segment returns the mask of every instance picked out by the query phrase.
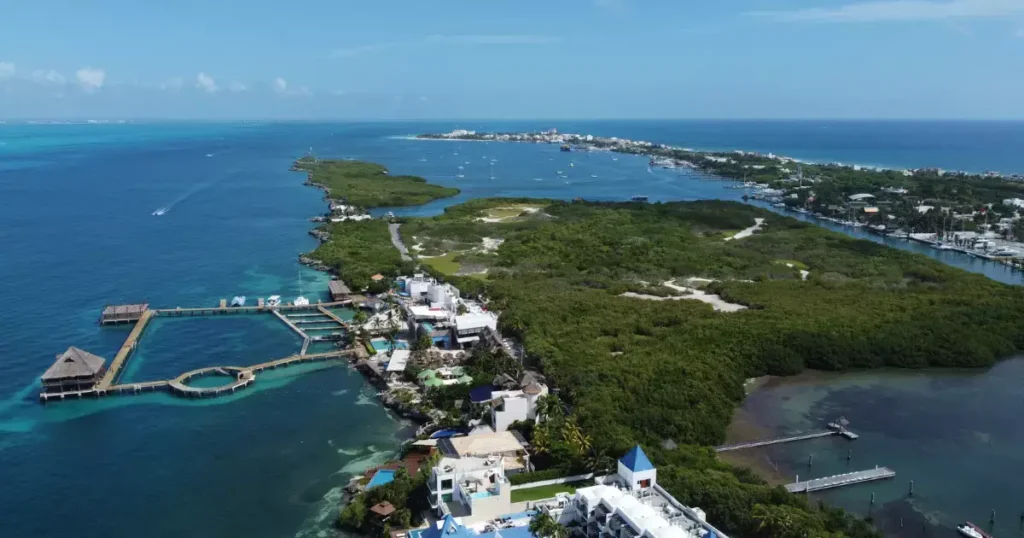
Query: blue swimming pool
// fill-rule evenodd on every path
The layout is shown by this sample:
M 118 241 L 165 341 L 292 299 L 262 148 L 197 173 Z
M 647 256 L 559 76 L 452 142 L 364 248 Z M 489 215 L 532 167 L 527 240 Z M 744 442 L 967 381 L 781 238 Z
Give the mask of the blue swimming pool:
M 391 350 L 388 340 L 384 339 L 374 339 L 370 341 L 375 351 L 379 352 Z M 397 340 L 395 343 L 395 349 L 404 350 L 409 349 L 409 342 L 402 340 Z
M 395 472 L 394 470 L 383 469 L 377 471 L 371 478 L 366 487 L 367 490 L 390 483 L 394 480 Z

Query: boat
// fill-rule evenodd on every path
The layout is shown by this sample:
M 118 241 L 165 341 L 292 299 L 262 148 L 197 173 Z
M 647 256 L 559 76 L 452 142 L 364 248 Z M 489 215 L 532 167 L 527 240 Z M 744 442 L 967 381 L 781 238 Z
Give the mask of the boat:
M 572 148 L 568 144 L 564 144 L 560 146 L 560 151 L 565 152 L 571 152 Z
M 245 305 L 246 300 L 246 296 L 236 296 L 231 300 L 230 305 L 232 307 L 240 307 Z
M 992 538 L 990 535 L 982 530 L 976 525 L 968 521 L 956 528 L 961 534 L 970 538 Z
M 598 178 L 598 175 L 594 174 L 591 174 L 590 178 Z
M 569 166 L 572 167 L 574 167 L 574 163 L 570 162 Z
M 275 307 L 281 305 L 281 295 L 273 295 L 268 298 L 266 305 L 270 307 Z
M 630 200 L 632 201 L 639 202 L 646 202 L 649 200 L 649 196 L 636 195 L 638 196 L 632 196 Z
M 299 296 L 292 302 L 296 306 L 308 306 L 310 303 L 310 301 L 302 295 L 302 290 L 301 269 L 298 274 L 299 282 Z
M 933 244 L 933 247 L 941 251 L 953 250 L 953 247 L 947 244 L 943 243 L 939 242 L 941 243 L 937 243 Z
M 1000 247 L 992 252 L 992 256 L 1011 257 L 1019 255 L 1018 251 L 1011 249 L 1007 247 Z
M 163 215 L 167 212 L 167 208 L 160 208 L 152 212 L 153 217 L 154 216 L 159 216 Z

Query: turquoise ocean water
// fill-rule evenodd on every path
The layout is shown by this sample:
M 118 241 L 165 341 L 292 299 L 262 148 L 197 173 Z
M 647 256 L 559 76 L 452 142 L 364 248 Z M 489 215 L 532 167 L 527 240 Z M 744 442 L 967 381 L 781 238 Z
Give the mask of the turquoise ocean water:
M 317 365 L 262 374 L 254 388 L 226 399 L 193 402 L 158 394 L 41 406 L 36 401 L 38 375 L 70 344 L 111 359 L 127 334 L 126 328 L 100 328 L 95 322 L 104 303 L 146 301 L 158 307 L 213 305 L 220 297 L 298 296 L 300 273 L 304 295 L 326 297 L 326 276 L 299 268 L 295 257 L 313 247 L 308 218 L 325 210 L 318 191 L 301 186 L 304 176 L 287 171 L 292 160 L 312 149 L 320 157 L 357 158 L 386 163 L 395 173 L 412 173 L 464 189 L 460 197 L 401 212 L 431 215 L 451 203 L 479 196 L 532 196 L 618 200 L 642 193 L 653 200 L 736 199 L 742 191 L 723 188 L 723 183 L 673 171 L 648 171 L 645 159 L 603 154 L 564 154 L 549 146 L 413 141 L 404 135 L 461 128 L 492 130 L 562 129 L 653 140 L 709 149 L 758 149 L 804 158 L 909 167 L 1024 170 L 1024 157 L 1015 150 L 1024 139 L 1024 124 L 914 124 L 693 122 L 366 124 L 262 123 L 85 125 L 0 125 L 0 293 L 6 307 L 0 310 L 0 485 L 2 536 L 313 536 L 327 532 L 343 484 L 352 473 L 384 459 L 397 447 L 403 427 L 377 405 L 362 377 L 344 367 Z M 124 372 L 125 379 L 142 381 L 170 376 L 201 366 L 251 364 L 297 351 L 300 343 L 281 325 L 261 316 L 156 321 Z M 1020 283 L 1021 277 L 1000 266 L 899 242 L 895 247 L 915 249 L 1004 281 Z M 459 165 L 467 177 L 454 178 Z

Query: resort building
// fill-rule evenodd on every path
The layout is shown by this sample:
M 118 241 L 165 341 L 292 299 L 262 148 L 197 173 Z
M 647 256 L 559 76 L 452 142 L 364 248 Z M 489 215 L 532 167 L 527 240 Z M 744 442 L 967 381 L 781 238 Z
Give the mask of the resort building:
M 581 532 L 588 538 L 728 538 L 707 522 L 705 513 L 698 508 L 684 506 L 657 484 L 657 471 L 638 444 L 618 461 L 617 474 L 595 478 L 596 486 L 577 489 L 574 495 L 562 494 L 553 501 L 540 506 L 561 524 Z
M 84 390 L 91 389 L 102 377 L 106 370 L 104 366 L 105 362 L 103 358 L 72 346 L 56 357 L 56 361 L 47 369 L 41 377 L 44 392 L 58 392 Z
M 548 387 L 537 380 L 533 374 L 527 373 L 518 384 L 519 388 L 508 390 L 498 390 L 492 391 L 490 396 L 491 408 L 491 424 L 495 431 L 499 432 L 506 431 L 512 423 L 518 421 L 535 420 L 537 416 L 537 403 L 540 398 L 548 393 Z
M 480 341 L 485 332 L 489 330 L 496 331 L 498 318 L 494 313 L 481 311 L 476 313 L 472 312 L 464 315 L 456 316 L 454 322 L 454 328 L 457 342 L 462 345 L 472 344 Z
M 511 474 L 527 470 L 529 466 L 525 444 L 521 437 L 511 431 L 439 439 L 436 446 L 442 457 L 437 466 L 433 468 L 429 482 L 431 507 L 437 510 L 438 516 L 449 514 L 462 518 L 464 523 L 493 519 L 509 513 L 512 505 L 510 498 L 511 486 L 506 477 L 506 473 Z

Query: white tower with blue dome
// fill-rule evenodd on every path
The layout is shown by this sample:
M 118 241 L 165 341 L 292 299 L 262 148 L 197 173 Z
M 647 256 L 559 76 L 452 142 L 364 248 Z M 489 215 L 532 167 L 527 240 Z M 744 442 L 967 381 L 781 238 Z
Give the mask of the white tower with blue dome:
M 617 472 L 631 491 L 649 488 L 654 486 L 656 482 L 656 469 L 650 461 L 638 443 L 637 445 L 618 460 L 618 465 Z

